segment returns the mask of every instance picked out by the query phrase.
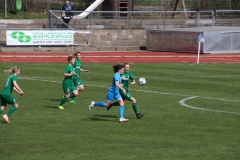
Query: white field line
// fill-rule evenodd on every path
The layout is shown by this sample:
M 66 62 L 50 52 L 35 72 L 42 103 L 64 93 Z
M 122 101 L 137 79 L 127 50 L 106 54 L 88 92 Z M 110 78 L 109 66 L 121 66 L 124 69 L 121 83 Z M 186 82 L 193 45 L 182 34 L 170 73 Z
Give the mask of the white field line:
M 200 78 L 198 77 L 203 78 L 201 77 L 206 78 L 232 78 L 230 79 L 235 78 L 239 78 L 240 76 L 240 75 L 219 75 L 205 76 L 199 76 L 195 75 L 197 76 L 194 75 L 190 77 L 193 77 Z M 156 77 L 154 77 L 150 76 L 152 77 L 148 77 L 148 79 L 152 78 L 152 79 L 167 78 L 176 78 L 173 76 L 162 76 L 158 77 L 160 76 Z M 141 77 L 135 77 L 137 79 Z M 183 76 L 182 76 L 183 78 L 185 77 Z
M 200 110 L 206 111 L 217 112 L 225 113 L 236 114 L 240 114 L 240 113 L 236 112 L 231 112 L 220 110 L 212 110 L 204 108 L 200 108 L 188 105 L 185 102 L 188 100 L 196 98 L 200 98 L 216 100 L 222 101 L 231 102 L 239 103 L 239 101 L 234 100 L 230 100 L 218 98 L 205 97 L 199 96 L 188 95 L 172 93 L 163 92 L 153 91 L 142 90 L 128 89 L 130 90 L 140 92 L 150 93 L 155 94 L 160 94 L 167 95 L 178 96 L 187 97 L 189 98 L 185 98 L 179 101 L 180 104 L 188 108 Z M 46 82 L 58 83 L 62 83 L 62 82 L 47 80 L 40 79 L 45 77 L 37 77 L 33 78 L 29 77 L 19 77 L 19 79 L 22 79 L 36 81 L 36 80 Z M 103 88 L 107 88 L 106 86 L 98 85 L 85 85 L 88 86 L 99 87 Z
M 200 77 L 213 78 L 232 78 L 230 79 L 235 78 L 239 78 L 240 75 L 215 75 L 211 76 L 198 76 L 196 77 Z
M 231 112 L 220 110 L 212 110 L 205 108 L 200 108 L 188 105 L 185 103 L 187 100 L 192 100 L 190 99 L 198 98 L 198 96 L 194 96 L 192 97 L 186 98 L 179 101 L 180 104 L 186 107 L 193 109 L 201 110 L 205 111 L 218 112 L 225 113 L 236 114 L 240 114 L 240 113 L 236 112 Z M 204 97 L 200 97 L 203 98 L 213 99 L 214 98 Z M 222 99 L 216 99 L 219 100 L 224 100 Z
M 232 61 L 239 62 L 239 60 L 226 58 L 214 58 L 214 60 L 221 60 L 225 61 L 226 60 L 230 61 L 231 60 Z

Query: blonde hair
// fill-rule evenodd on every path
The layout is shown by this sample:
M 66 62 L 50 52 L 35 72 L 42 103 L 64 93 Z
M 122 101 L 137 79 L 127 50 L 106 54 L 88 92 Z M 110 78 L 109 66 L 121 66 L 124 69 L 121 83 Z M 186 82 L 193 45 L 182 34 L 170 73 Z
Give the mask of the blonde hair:
M 8 75 L 12 74 L 17 72 L 20 68 L 16 66 L 13 67 L 7 70 L 4 70 L 4 72 Z
M 72 48 L 72 49 L 69 53 L 68 52 L 69 56 L 73 56 L 74 57 L 76 51 L 77 50 Z

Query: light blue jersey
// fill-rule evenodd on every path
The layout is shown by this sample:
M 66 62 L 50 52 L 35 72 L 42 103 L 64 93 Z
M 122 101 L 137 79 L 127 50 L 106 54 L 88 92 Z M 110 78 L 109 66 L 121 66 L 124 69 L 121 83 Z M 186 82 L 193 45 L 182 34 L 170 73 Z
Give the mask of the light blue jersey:
M 120 94 L 119 89 L 116 85 L 115 83 L 117 80 L 120 85 L 121 83 L 121 77 L 119 73 L 117 72 L 116 72 L 113 77 L 112 81 L 112 85 L 111 86 L 108 90 L 106 98 L 106 100 L 110 102 L 114 99 L 118 100 L 122 98 Z
M 113 77 L 112 80 L 112 84 L 110 88 L 109 89 L 110 91 L 119 92 L 119 88 L 118 88 L 115 83 L 117 80 L 120 85 L 121 83 L 121 77 L 119 73 L 117 72 L 116 72 Z
M 119 73 L 120 72 L 116 72 L 113 77 L 112 80 L 112 84 L 109 88 L 107 92 L 106 99 L 107 102 L 111 102 L 114 99 L 120 102 L 120 101 L 122 98 L 119 91 L 120 89 L 116 86 L 116 82 L 117 80 L 120 86 L 121 82 L 121 77 Z M 104 102 L 92 102 L 89 106 L 89 111 L 93 106 L 106 107 L 106 103 Z M 119 115 L 120 119 L 123 118 L 124 112 L 124 104 L 121 104 L 121 106 L 119 106 Z

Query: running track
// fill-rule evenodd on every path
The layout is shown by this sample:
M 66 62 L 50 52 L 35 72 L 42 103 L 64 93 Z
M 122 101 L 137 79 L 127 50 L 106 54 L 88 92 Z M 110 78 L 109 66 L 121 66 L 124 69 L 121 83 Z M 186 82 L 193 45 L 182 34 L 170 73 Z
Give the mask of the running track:
M 164 52 L 139 51 L 135 51 L 133 52 L 82 52 L 82 61 L 88 63 L 120 63 L 124 62 L 133 63 L 148 63 L 153 62 L 158 63 L 156 62 L 163 63 L 197 63 L 197 54 L 189 53 Z M 0 55 L 0 62 L 23 62 L 42 63 L 67 62 L 68 53 L 63 53 L 41 52 L 29 52 L 23 53 L 17 52 L 13 53 L 7 52 L 2 52 Z M 236 54 L 200 54 L 200 63 L 240 63 L 240 53 Z

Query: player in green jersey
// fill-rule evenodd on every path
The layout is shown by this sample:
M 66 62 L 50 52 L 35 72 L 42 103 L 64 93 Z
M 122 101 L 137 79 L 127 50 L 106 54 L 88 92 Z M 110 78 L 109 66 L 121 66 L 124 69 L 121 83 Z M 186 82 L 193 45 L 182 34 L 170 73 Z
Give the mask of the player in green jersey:
M 77 89 L 78 91 L 82 91 L 84 90 L 84 86 L 82 80 L 80 78 L 80 72 L 89 72 L 89 70 L 84 70 L 82 67 L 82 61 L 80 60 L 81 58 L 81 52 L 77 51 L 79 52 L 77 52 L 74 54 L 75 60 L 75 62 L 73 66 L 75 70 L 76 75 L 73 76 L 73 83 Z M 77 103 L 74 99 L 73 97 L 70 101 L 70 103 Z
M 136 84 L 135 79 L 134 81 L 134 76 L 132 74 L 129 70 L 130 70 L 130 65 L 127 63 L 125 63 L 124 66 L 124 71 L 121 75 L 121 79 L 122 79 L 121 83 L 123 84 L 123 88 L 125 89 L 126 93 L 125 95 L 120 89 L 120 93 L 123 99 L 124 100 L 128 100 L 132 102 L 132 106 L 137 118 L 138 118 L 138 119 L 143 117 L 145 115 L 140 113 L 139 114 L 138 107 L 136 101 L 137 100 L 128 93 L 129 81 L 129 80 L 133 81 L 129 84 L 133 85 Z M 107 109 L 108 110 L 113 106 L 117 106 L 119 105 L 118 102 L 115 102 L 111 104 Z
M 62 82 L 62 87 L 65 94 L 65 95 L 62 99 L 59 106 L 57 107 L 60 109 L 64 109 L 63 105 L 68 99 L 69 98 L 73 98 L 77 96 L 78 96 L 78 91 L 74 85 L 73 82 L 73 76 L 77 75 L 74 70 L 74 67 L 73 67 L 75 60 L 73 56 L 68 56 L 68 59 L 67 59 L 69 63 L 66 67 L 64 73 L 65 78 L 64 79 Z
M 20 68 L 16 66 L 15 66 L 8 70 L 3 71 L 8 75 L 11 75 L 8 78 L 5 86 L 0 94 L 0 98 L 1 104 L 0 113 L 2 113 L 6 108 L 7 104 L 9 104 L 13 105 L 8 111 L 5 115 L 3 115 L 4 120 L 8 123 L 10 123 L 9 118 L 9 117 L 19 106 L 16 100 L 12 95 L 12 90 L 16 91 L 19 94 L 23 96 L 24 94 L 24 93 L 18 85 L 17 82 L 17 77 L 20 73 Z

